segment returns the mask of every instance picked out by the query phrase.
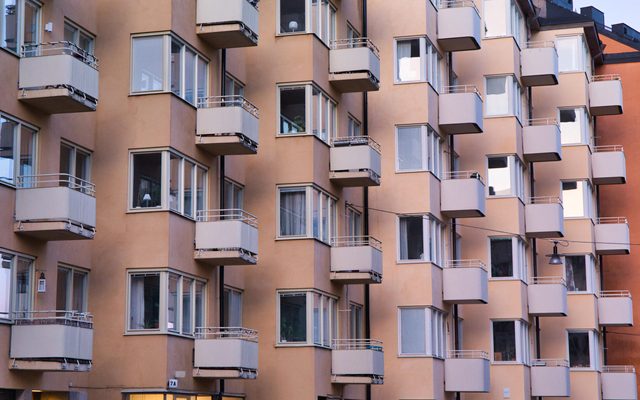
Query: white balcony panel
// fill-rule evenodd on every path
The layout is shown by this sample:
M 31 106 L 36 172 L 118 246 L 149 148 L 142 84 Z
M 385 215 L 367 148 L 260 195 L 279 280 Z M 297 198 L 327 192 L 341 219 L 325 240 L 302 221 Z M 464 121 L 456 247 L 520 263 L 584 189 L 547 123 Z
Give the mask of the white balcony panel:
M 247 0 L 197 0 L 196 7 L 196 33 L 206 41 L 218 48 L 229 48 L 253 46 L 257 45 L 258 41 L 259 23 L 259 14 L 258 9 Z
M 454 87 L 454 88 L 445 89 L 439 96 L 439 124 L 442 132 L 450 134 L 470 134 L 483 132 L 483 110 L 482 101 L 478 93 L 471 89 Z M 452 90 L 457 92 L 447 92 L 447 90 Z M 465 90 L 472 90 L 468 92 Z
M 598 185 L 611 184 L 622 184 L 626 183 L 626 161 L 624 152 L 621 146 L 603 146 L 595 148 L 595 151 L 592 155 L 592 166 L 593 182 Z
M 259 138 L 259 121 L 256 115 L 239 106 L 232 106 L 230 107 L 220 107 L 198 108 L 196 119 L 196 144 L 204 148 L 214 154 L 224 155 L 245 154 L 256 154 Z
M 457 357 L 459 358 L 448 357 L 445 361 L 445 391 L 449 392 L 478 393 L 485 393 L 489 392 L 490 386 L 490 365 L 488 357 Z M 483 353 L 481 352 L 468 352 L 471 353 Z M 463 351 L 458 353 L 467 353 Z
M 593 116 L 612 115 L 623 114 L 623 100 L 622 83 L 618 76 L 612 75 L 610 76 L 593 76 L 589 86 L 590 111 Z
M 602 291 L 598 299 L 598 308 L 599 324 L 602 326 L 633 326 L 633 304 L 631 296 L 628 291 Z
M 349 145 L 341 145 L 335 144 L 330 150 L 330 178 L 333 182 L 342 186 L 376 186 L 380 184 L 381 166 L 381 155 L 379 150 L 374 144 L 361 143 L 356 143 Z
M 222 265 L 234 265 L 255 264 L 255 258 L 258 253 L 258 227 L 241 220 L 216 220 L 214 221 L 197 221 L 196 226 L 195 242 L 196 247 L 195 254 L 196 259 Z
M 536 397 L 568 397 L 571 395 L 570 384 L 570 373 L 567 361 L 563 360 L 533 360 L 531 370 L 531 396 Z
M 598 219 L 594 229 L 596 245 L 595 244 L 597 254 L 606 255 L 613 255 L 630 254 L 630 238 L 629 227 L 625 218 L 612 217 L 614 218 L 602 218 Z
M 478 260 L 454 260 L 447 263 L 446 267 L 443 271 L 443 300 L 447 302 L 459 304 L 484 304 L 488 302 L 488 273 L 485 266 Z
M 637 381 L 635 369 L 633 366 L 604 366 L 601 376 L 603 400 L 637 400 Z
M 352 47 L 338 46 L 345 41 L 336 41 L 329 54 L 329 67 L 330 73 L 329 80 L 334 87 L 339 91 L 345 93 L 351 92 L 374 91 L 379 90 L 380 74 L 380 59 L 374 46 L 372 45 L 366 45 L 358 47 Z
M 563 278 L 559 277 L 536 277 L 528 286 L 528 300 L 529 314 L 536 316 L 567 316 L 567 288 Z
M 558 55 L 556 50 L 552 43 L 548 47 L 543 44 L 532 44 L 532 46 L 525 48 L 521 51 L 521 59 L 522 73 L 521 77 L 522 83 L 526 86 L 545 86 L 558 84 Z
M 539 197 L 530 199 L 530 203 L 525 205 L 525 214 L 526 236 L 537 238 L 560 238 L 564 236 L 564 220 L 563 207 L 558 198 L 543 198 Z
M 448 51 L 463 51 L 480 49 L 481 45 L 481 21 L 479 13 L 471 1 L 455 1 L 450 3 L 452 7 L 448 8 L 440 8 L 438 12 L 438 43 L 443 50 Z
M 331 248 L 331 280 L 338 281 L 345 283 L 380 283 L 382 279 L 382 252 L 379 247 L 373 246 L 365 242 L 342 245 L 338 239 Z
M 485 186 L 478 173 L 468 172 L 456 172 L 447 179 L 442 180 L 441 185 L 441 212 L 445 215 L 451 218 L 461 218 L 484 217 L 486 209 Z
M 559 161 L 562 157 L 561 136 L 559 127 L 557 124 L 544 121 L 534 121 L 535 125 L 531 125 L 523 127 L 523 142 L 524 158 L 530 162 L 542 162 Z

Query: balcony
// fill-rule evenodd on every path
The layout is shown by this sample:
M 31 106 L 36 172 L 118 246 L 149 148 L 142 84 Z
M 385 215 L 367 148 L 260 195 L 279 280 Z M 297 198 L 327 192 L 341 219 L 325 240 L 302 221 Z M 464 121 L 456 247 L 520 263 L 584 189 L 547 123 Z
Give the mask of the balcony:
M 350 39 L 336 40 L 331 43 L 331 49 L 329 55 L 329 80 L 336 90 L 343 93 L 358 92 L 375 91 L 379 90 L 380 82 L 380 60 L 379 51 L 375 45 L 367 38 L 358 38 L 356 39 Z
M 259 23 L 258 0 L 197 0 L 196 11 L 196 33 L 204 40 L 216 48 L 231 48 L 257 46 L 258 42 Z
M 359 237 L 338 237 L 333 239 L 331 250 L 331 280 L 345 284 L 372 284 L 381 283 L 382 279 L 382 251 L 381 242 L 374 238 L 367 236 L 361 236 Z
M 18 370 L 86 372 L 91 369 L 93 340 L 93 320 L 91 314 L 72 311 L 35 311 L 24 313 L 17 313 L 13 319 L 14 323 L 11 327 L 10 354 L 10 368 Z
M 194 259 L 212 265 L 253 265 L 257 263 L 258 247 L 258 222 L 256 217 L 242 210 L 236 209 L 226 209 L 222 210 L 210 210 L 198 211 L 195 234 L 195 246 Z
M 594 230 L 596 254 L 603 255 L 624 255 L 630 253 L 630 241 L 629 226 L 625 217 L 607 217 L 597 219 Z
M 46 241 L 71 240 L 93 239 L 95 235 L 96 215 L 95 185 L 91 183 L 67 174 L 45 174 L 41 175 L 19 176 L 17 182 L 14 232 Z
M 548 162 L 561 160 L 562 156 L 561 136 L 559 126 L 556 120 L 543 118 L 541 119 L 530 119 L 528 125 L 523 127 L 523 148 L 525 160 L 529 162 Z
M 24 46 L 19 67 L 19 87 L 18 100 L 37 108 L 48 114 L 70 113 L 96 111 L 98 99 L 98 60 L 92 55 L 87 53 L 71 42 L 52 42 L 33 45 Z
M 598 313 L 599 325 L 603 326 L 626 327 L 633 326 L 633 315 L 632 298 L 630 292 L 626 290 L 622 290 L 618 291 L 601 291 L 598 298 Z
M 446 262 L 446 267 L 443 271 L 443 301 L 458 304 L 486 304 L 488 301 L 488 273 L 485 265 L 479 260 L 451 260 Z
M 194 365 L 193 374 L 194 378 L 231 379 L 256 379 L 258 371 L 258 333 L 253 330 L 237 327 L 207 327 L 203 328 L 196 328 L 194 348 Z
M 600 75 L 598 76 L 593 76 L 589 85 L 589 96 L 590 112 L 593 116 L 616 115 L 623 113 L 623 97 L 621 80 L 619 75 Z
M 564 237 L 564 219 L 562 201 L 556 197 L 532 197 L 525 206 L 525 216 L 526 236 L 536 238 L 559 238 Z
M 636 372 L 634 366 L 604 366 L 601 373 L 603 400 L 638 400 L 637 393 Z
M 332 182 L 340 186 L 347 187 L 376 186 L 380 186 L 381 170 L 381 152 L 379 144 L 367 136 L 353 136 L 333 139 L 333 144 L 330 150 L 330 178 Z
M 448 134 L 471 134 L 483 132 L 483 109 L 482 100 L 476 86 L 447 86 L 443 88 L 439 96 L 439 123 L 441 131 Z
M 567 360 L 532 360 L 531 367 L 531 397 L 568 397 L 571 395 L 570 384 L 570 374 L 569 365 Z
M 626 183 L 626 164 L 623 146 L 618 145 L 610 146 L 598 146 L 594 147 L 592 157 L 592 168 L 593 182 L 598 185 L 617 184 L 622 184 Z
M 489 392 L 490 386 L 490 366 L 489 357 L 487 353 L 483 351 L 473 350 L 449 350 L 444 364 L 445 368 L 445 392 L 468 392 L 485 393 Z
M 542 316 L 546 317 L 563 316 L 567 316 L 567 289 L 565 281 L 563 277 L 548 277 L 533 277 L 528 286 L 528 300 L 529 314 L 535 316 Z
M 215 155 L 229 155 L 252 154 L 257 154 L 259 130 L 258 111 L 256 107 L 241 96 L 218 96 L 199 99 L 196 120 L 196 145 Z
M 332 352 L 332 383 L 347 384 L 382 384 L 384 377 L 384 358 L 382 342 L 376 340 L 360 339 L 338 339 L 334 341 Z
M 528 42 L 521 53 L 521 79 L 524 86 L 546 86 L 558 84 L 558 56 L 554 42 Z
M 443 50 L 448 52 L 459 51 L 478 50 L 481 46 L 481 21 L 479 13 L 473 1 L 469 0 L 461 1 L 442 0 L 440 8 L 438 12 L 437 22 L 438 30 L 438 43 Z
M 441 213 L 451 218 L 461 218 L 484 217 L 486 209 L 485 189 L 485 185 L 479 173 L 475 171 L 457 171 L 446 173 L 441 183 Z

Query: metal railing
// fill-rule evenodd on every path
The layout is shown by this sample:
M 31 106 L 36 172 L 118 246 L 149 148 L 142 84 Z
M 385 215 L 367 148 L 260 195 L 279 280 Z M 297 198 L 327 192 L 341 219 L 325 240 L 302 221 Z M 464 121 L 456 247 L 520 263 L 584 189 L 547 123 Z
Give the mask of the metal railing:
M 332 238 L 331 243 L 332 247 L 353 247 L 370 246 L 379 250 L 382 251 L 382 246 L 381 241 L 370 236 L 344 236 L 340 237 L 336 237 Z
M 197 222 L 203 222 L 228 221 L 241 221 L 253 227 L 258 228 L 258 222 L 257 217 L 241 209 L 215 209 L 211 210 L 198 210 L 196 217 Z
M 554 125 L 559 126 L 557 119 L 553 118 L 535 118 L 527 120 L 527 126 L 541 126 Z
M 525 48 L 529 49 L 540 48 L 554 48 L 556 47 L 554 42 L 552 41 L 530 41 L 525 43 Z
M 613 365 L 609 366 L 603 366 L 602 368 L 602 372 L 605 373 L 634 373 L 634 375 L 636 371 L 634 366 L 632 365 Z
M 606 74 L 604 75 L 593 75 L 591 78 L 591 82 L 608 81 L 617 80 L 621 80 L 621 76 L 618 74 Z
M 598 297 L 603 298 L 615 298 L 626 297 L 631 298 L 632 296 L 630 291 L 628 290 L 605 290 L 599 292 Z
M 16 187 L 19 189 L 30 189 L 54 187 L 67 187 L 71 189 L 79 191 L 90 196 L 95 197 L 95 184 L 68 174 L 58 173 L 60 174 L 21 175 L 17 177 L 17 182 Z
M 531 366 L 534 367 L 569 367 L 569 363 L 567 360 L 561 359 L 533 359 L 531 362 Z
M 604 145 L 600 146 L 596 146 L 591 150 L 595 153 L 602 152 L 623 152 L 624 150 L 623 146 L 621 145 Z
M 379 340 L 371 339 L 334 339 L 332 347 L 333 350 L 366 350 L 383 351 L 383 342 Z
M 440 5 L 440 9 L 453 8 L 472 7 L 479 15 L 479 11 L 475 4 L 475 2 L 471 0 L 441 0 Z
M 87 312 L 81 312 L 73 310 L 44 310 L 40 311 L 29 311 L 15 312 L 10 315 L 15 325 L 60 325 L 87 328 L 91 329 L 93 326 L 93 315 Z
M 532 277 L 530 283 L 531 284 L 537 284 L 541 285 L 546 284 L 556 284 L 565 285 L 566 287 L 566 282 L 563 276 L 541 276 L 539 277 Z
M 490 360 L 489 355 L 487 352 L 479 350 L 447 350 L 447 359 L 479 359 Z
M 231 107 L 241 107 L 248 112 L 257 118 L 259 118 L 259 112 L 257 107 L 242 96 L 237 95 L 229 96 L 216 96 L 204 97 L 198 98 L 197 107 L 200 108 Z
M 480 268 L 487 271 L 487 267 L 481 260 L 475 259 L 467 259 L 465 260 L 448 260 L 445 264 L 445 268 Z
M 255 330 L 242 327 L 196 327 L 194 335 L 196 339 L 239 339 L 257 342 L 258 340 L 258 332 Z
M 625 217 L 601 217 L 596 219 L 596 224 L 627 224 L 628 222 L 627 218 Z
M 563 205 L 562 201 L 559 197 L 555 196 L 539 196 L 537 197 L 530 197 L 528 200 L 528 204 L 558 204 Z
M 98 60 L 94 55 L 89 53 L 82 49 L 74 43 L 66 41 L 59 41 L 57 42 L 48 42 L 33 44 L 22 45 L 22 57 L 34 57 L 58 55 L 70 55 L 76 57 L 84 63 L 98 70 Z
M 443 180 L 466 179 L 476 179 L 480 181 L 484 184 L 483 178 L 478 171 L 450 171 L 443 174 Z
M 360 38 L 342 39 L 332 40 L 330 44 L 331 49 L 337 50 L 337 49 L 360 48 L 365 47 L 369 48 L 379 59 L 379 49 L 375 45 L 369 38 L 365 37 L 358 37 Z
M 456 85 L 452 86 L 442 86 L 442 94 L 451 94 L 470 93 L 474 93 L 481 99 L 480 93 L 478 89 L 475 85 Z
M 381 154 L 381 147 L 379 143 L 378 143 L 369 136 L 349 136 L 345 137 L 336 137 L 332 139 L 332 145 L 335 147 L 356 146 L 359 145 L 368 145 L 376 151 Z

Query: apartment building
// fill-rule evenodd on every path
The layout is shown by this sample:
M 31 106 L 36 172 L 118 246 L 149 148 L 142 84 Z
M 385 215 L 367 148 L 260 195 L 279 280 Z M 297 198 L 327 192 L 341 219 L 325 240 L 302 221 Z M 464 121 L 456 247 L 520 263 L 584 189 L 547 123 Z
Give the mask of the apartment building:
M 402 4 L 380 0 L 111 0 L 0 0 L 0 83 L 0 205 L 0 250 L 5 291 L 0 328 L 6 368 L 0 368 L 0 399 L 406 399 L 529 399 L 536 396 L 582 399 L 636 399 L 635 371 L 604 363 L 604 327 L 632 325 L 632 303 L 625 284 L 601 283 L 604 256 L 630 253 L 629 228 L 624 218 L 600 213 L 599 187 L 626 182 L 624 155 L 619 147 L 596 147 L 594 131 L 602 116 L 613 121 L 623 110 L 621 79 L 593 73 L 602 62 L 602 46 L 593 20 L 574 20 L 563 7 L 540 0 L 403 0 Z

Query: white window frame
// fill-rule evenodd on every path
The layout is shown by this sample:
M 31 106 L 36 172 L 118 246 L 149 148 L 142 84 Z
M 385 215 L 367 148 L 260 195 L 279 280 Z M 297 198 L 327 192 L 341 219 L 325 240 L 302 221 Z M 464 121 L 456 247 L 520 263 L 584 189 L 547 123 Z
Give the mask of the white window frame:
M 572 333 L 588 333 L 589 345 L 589 351 L 590 367 L 570 367 L 571 370 L 582 371 L 600 371 L 600 355 L 599 336 L 597 331 L 591 330 L 571 329 L 567 329 L 566 334 L 567 358 L 570 364 L 570 357 L 569 334 Z
M 276 193 L 276 207 L 277 213 L 276 224 L 277 240 L 315 239 L 330 246 L 332 239 L 336 236 L 337 228 L 337 198 L 326 191 L 313 184 L 305 185 L 278 185 Z M 305 225 L 306 231 L 305 235 L 295 236 L 285 236 L 280 233 L 280 194 L 283 189 L 299 189 L 305 192 L 306 221 Z M 322 221 L 324 217 L 322 204 L 318 203 L 318 236 L 315 236 L 313 224 L 314 212 L 314 196 L 327 201 L 327 205 L 326 209 L 329 214 L 327 220 L 328 235 L 325 236 L 322 225 Z
M 395 165 L 395 173 L 426 172 L 430 172 L 439 179 L 442 178 L 444 154 L 444 139 L 428 124 L 426 125 L 397 125 L 395 129 L 395 146 L 396 150 Z M 400 129 L 405 128 L 411 128 L 420 127 L 421 131 L 421 168 L 417 169 L 401 169 L 399 161 L 400 156 L 399 152 L 400 150 L 398 138 Z
M 484 77 L 485 97 L 485 118 L 493 118 L 511 116 L 515 116 L 522 123 L 523 102 L 522 99 L 523 95 L 523 91 L 517 79 L 514 75 L 490 75 Z M 489 96 L 487 92 L 489 79 L 495 79 L 498 78 L 506 78 L 507 91 L 506 93 L 508 105 L 508 109 L 507 113 L 489 113 Z
M 225 311 L 228 320 L 231 314 L 230 302 L 226 300 L 227 292 L 233 295 L 238 296 L 240 305 L 238 318 L 241 324 L 233 325 L 226 325 L 233 327 L 242 327 L 243 325 L 244 309 L 243 311 L 244 305 L 244 290 L 236 288 L 231 286 L 225 285 L 224 289 L 225 303 Z
M 338 298 L 334 296 L 318 290 L 312 289 L 292 290 L 277 290 L 276 295 L 276 346 L 289 347 L 304 347 L 308 346 L 331 349 L 334 341 L 333 340 L 339 337 L 338 329 L 339 325 L 338 318 Z M 282 342 L 280 329 L 281 321 L 281 317 L 280 313 L 281 307 L 280 301 L 281 295 L 286 293 L 305 294 L 305 300 L 306 312 L 305 316 L 306 322 L 306 341 L 302 342 Z M 314 296 L 318 295 L 320 299 L 319 308 L 320 314 L 318 318 L 319 325 L 316 329 L 320 336 L 319 343 L 316 343 L 314 335 L 316 331 L 314 315 Z M 329 327 L 325 328 L 324 324 L 325 320 L 322 315 L 325 302 L 328 304 L 327 309 L 329 313 L 328 319 Z M 329 332 L 329 338 L 324 338 L 324 332 Z
M 526 22 L 525 21 L 524 16 L 520 8 L 514 0 L 497 0 L 504 3 L 504 16 L 506 32 L 504 34 L 494 35 L 488 35 L 486 27 L 486 18 L 483 17 L 483 25 L 485 28 L 482 36 L 487 39 L 491 38 L 512 37 L 518 46 L 527 40 Z M 483 16 L 487 14 L 486 3 L 483 12 Z
M 577 145 L 586 145 L 591 143 L 591 127 L 589 114 L 585 106 L 580 106 L 578 107 L 564 107 L 558 108 L 557 115 L 557 120 L 559 124 L 561 133 L 561 142 L 562 146 Z M 580 132 L 580 141 L 578 142 L 565 141 L 566 139 L 565 135 L 562 135 L 562 124 L 560 115 L 562 110 L 572 110 L 576 111 L 576 118 L 580 120 L 581 127 Z M 579 112 L 576 110 L 580 110 Z
M 443 81 L 445 76 L 444 59 L 437 49 L 426 36 L 414 36 L 412 37 L 398 37 L 394 38 L 394 84 L 407 84 L 421 82 L 428 82 L 438 94 L 441 90 Z M 419 40 L 420 76 L 418 80 L 399 80 L 398 42 L 412 41 L 413 40 Z
M 509 319 L 492 319 L 490 322 L 491 359 L 491 364 L 516 364 L 531 365 L 531 348 L 529 328 L 530 327 L 528 323 L 524 321 L 516 319 L 517 320 Z M 516 361 L 496 361 L 494 347 L 495 343 L 494 332 L 494 322 L 514 322 L 515 343 L 516 357 Z
M 300 83 L 298 84 L 287 84 L 277 85 L 276 114 L 277 137 L 289 137 L 313 135 L 325 143 L 329 145 L 332 139 L 337 136 L 337 103 L 315 83 Z M 280 108 L 281 102 L 281 91 L 285 88 L 304 88 L 305 92 L 305 131 L 293 133 L 285 133 L 281 132 L 281 112 Z M 322 104 L 317 106 L 327 110 L 326 120 L 321 120 L 322 126 L 318 127 L 314 127 L 314 118 L 317 113 L 321 113 L 321 109 L 314 109 L 313 98 L 313 90 L 319 91 L 319 96 L 322 100 Z M 326 125 L 326 138 L 319 134 Z
M 232 206 L 226 204 L 221 208 L 230 209 L 239 209 L 244 210 L 244 194 L 245 186 L 227 177 L 224 178 L 225 188 L 225 203 L 229 193 L 228 189 L 232 188 L 231 197 Z M 237 194 L 242 193 L 240 204 L 235 204 L 239 202 L 238 201 Z
M 584 34 L 573 34 L 571 35 L 558 35 L 555 39 L 555 45 L 556 49 L 561 49 L 558 45 L 558 41 L 567 40 L 577 40 L 579 49 L 579 58 L 577 68 L 563 70 L 559 60 L 559 73 L 571 73 L 582 72 L 586 73 L 589 78 L 592 74 L 593 67 L 592 65 L 592 61 Z M 560 50 L 557 55 L 560 57 Z
M 359 120 L 349 113 L 348 115 L 348 119 L 347 136 L 350 137 L 355 137 L 362 136 L 362 128 L 361 123 Z
M 13 133 L 13 168 L 14 176 L 11 178 L 13 182 L 7 182 L 6 180 L 0 179 L 0 185 L 6 185 L 12 187 L 16 187 L 17 179 L 20 175 L 20 165 L 21 139 L 22 141 L 21 132 L 22 125 L 23 126 L 34 131 L 32 149 L 32 156 L 33 168 L 32 175 L 37 174 L 38 169 L 39 129 L 33 125 L 8 115 L 4 113 L 0 112 L 0 119 L 5 119 L 17 124 Z
M 566 254 L 562 257 L 563 265 L 563 276 L 565 277 L 565 281 L 567 281 L 567 288 L 568 294 L 595 294 L 598 290 L 596 265 L 596 261 L 593 255 L 589 254 Z M 586 290 L 584 291 L 577 290 L 573 291 L 568 289 L 568 281 L 566 275 L 566 257 L 584 257 L 585 259 Z
M 203 312 L 202 318 L 203 326 L 206 326 L 207 316 L 207 280 L 202 278 L 169 268 L 164 269 L 127 269 L 126 301 L 125 324 L 125 335 L 156 334 L 163 334 L 187 337 L 194 337 L 196 326 L 196 282 L 200 282 L 203 286 L 202 294 L 203 296 L 202 312 Z M 131 329 L 129 326 L 131 314 L 130 304 L 131 300 L 131 291 L 132 277 L 138 275 L 151 275 L 154 274 L 159 274 L 159 302 L 158 329 Z M 192 280 L 191 290 L 191 319 L 194 331 L 189 334 L 182 333 L 182 319 L 183 277 Z M 168 327 L 168 308 L 169 286 L 169 274 L 178 275 L 177 293 L 176 328 L 171 330 Z
M 363 305 L 353 302 L 349 302 L 349 339 L 364 339 L 364 309 Z M 360 335 L 357 335 L 357 332 L 360 332 Z
M 69 161 L 71 166 L 69 174 L 74 177 L 82 179 L 87 181 L 91 181 L 93 158 L 93 152 L 85 148 L 68 141 L 61 139 L 61 143 L 60 147 L 65 146 L 71 149 L 71 156 Z M 77 176 L 76 163 L 77 152 L 84 153 L 87 157 L 88 161 L 87 170 L 87 177 L 81 177 Z M 62 165 L 60 165 L 60 169 L 62 169 Z
M 363 231 L 362 226 L 362 213 L 351 205 L 347 204 L 345 207 L 345 219 L 344 230 L 345 236 L 349 237 L 353 237 L 362 236 Z
M 505 198 L 516 197 L 524 202 L 526 194 L 526 184 L 524 178 L 526 173 L 524 164 L 517 155 L 488 155 L 486 159 L 487 161 L 487 181 L 486 194 L 487 198 Z M 489 189 L 490 185 L 489 178 L 490 177 L 489 170 L 489 158 L 503 158 L 506 157 L 507 159 L 510 175 L 510 183 L 511 191 L 509 194 L 501 195 L 491 195 Z
M 226 73 L 225 78 L 225 96 L 240 96 L 244 97 L 244 90 L 246 85 L 238 79 L 229 73 Z M 233 93 L 229 93 L 226 89 L 226 86 L 228 82 L 232 83 L 233 91 Z
M 488 238 L 488 247 L 487 251 L 489 264 L 489 274 L 491 280 L 520 280 L 526 283 L 528 280 L 528 268 L 527 245 L 525 241 L 520 236 L 492 236 Z M 492 277 L 492 270 L 491 243 L 492 239 L 503 240 L 507 239 L 511 240 L 512 257 L 513 273 L 511 277 Z
M 0 263 L 4 263 L 5 257 L 11 257 L 10 268 L 11 280 L 9 286 L 10 293 L 9 300 L 9 313 L 15 313 L 20 312 L 15 309 L 17 300 L 16 298 L 17 270 L 16 263 L 19 258 L 30 262 L 30 271 L 29 273 L 31 281 L 29 284 L 28 302 L 29 302 L 27 311 L 31 311 L 34 307 L 35 295 L 35 274 L 36 270 L 35 265 L 35 257 L 21 253 L 15 252 L 4 248 L 0 248 Z M 0 314 L 0 321 L 11 321 L 13 316 L 12 314 L 8 315 Z
M 564 219 L 583 219 L 588 218 L 593 219 L 595 212 L 595 208 L 593 196 L 594 196 L 593 187 L 589 180 L 565 180 L 560 182 L 560 193 L 562 194 L 565 214 L 563 215 Z M 582 197 L 583 201 L 582 205 L 585 212 L 583 215 L 567 215 L 565 210 L 568 210 L 568 202 L 564 203 L 564 191 L 562 188 L 563 183 L 567 183 L 576 182 L 578 187 L 582 193 Z
M 430 214 L 408 214 L 406 215 L 399 215 L 396 219 L 397 255 L 396 262 L 400 264 L 432 263 L 434 266 L 443 267 L 444 263 L 444 247 L 446 235 L 446 229 L 443 223 Z M 423 259 L 401 259 L 401 242 L 400 219 L 404 217 L 422 217 L 423 241 Z M 430 240 L 435 236 L 435 240 Z
M 80 49 L 80 34 L 82 34 L 89 38 L 91 44 L 90 49 L 86 52 L 92 55 L 95 53 L 95 46 L 96 36 L 88 31 L 84 29 L 74 22 L 66 18 L 65 17 L 63 30 L 67 26 L 74 29 L 74 34 L 73 43 Z
M 312 34 L 328 47 L 336 37 L 337 16 L 336 18 L 337 8 L 330 0 L 305 0 L 305 30 L 290 32 L 283 32 L 281 29 L 281 0 L 277 0 L 276 5 L 276 36 L 285 36 L 305 34 Z M 313 13 L 312 8 L 314 2 L 321 2 L 321 12 L 317 12 L 317 20 L 313 22 Z M 323 11 L 325 22 L 323 25 Z
M 57 265 L 57 274 L 62 269 L 69 271 L 70 275 L 69 279 L 67 280 L 66 297 L 66 304 L 64 310 L 69 311 L 73 311 L 84 312 L 88 309 L 89 287 L 89 281 L 90 271 L 86 269 L 77 267 L 62 263 Z M 83 310 L 73 310 L 71 305 L 74 303 L 74 295 L 73 291 L 76 273 L 80 273 L 84 274 L 85 278 L 82 303 L 83 303 Z M 56 301 L 57 299 L 57 292 L 56 294 Z
M 447 345 L 447 314 L 443 311 L 432 307 L 404 306 L 399 306 L 397 312 L 398 330 L 397 334 L 398 340 L 398 357 L 405 358 L 418 357 L 422 357 L 444 359 L 446 355 Z M 425 353 L 402 353 L 402 309 L 424 310 L 425 316 Z
M 32 0 L 17 0 L 16 2 L 17 24 L 16 51 L 0 45 L 0 48 L 5 50 L 20 57 L 21 57 L 22 53 L 21 49 L 24 44 L 25 12 L 25 7 L 26 3 L 32 4 L 37 10 L 37 21 L 35 43 L 38 44 L 42 41 L 42 34 L 41 30 L 42 26 L 42 4 L 40 1 Z M 4 23 L 3 19 L 0 19 L 0 32 L 4 32 Z M 4 41 L 4 37 L 0 42 Z

